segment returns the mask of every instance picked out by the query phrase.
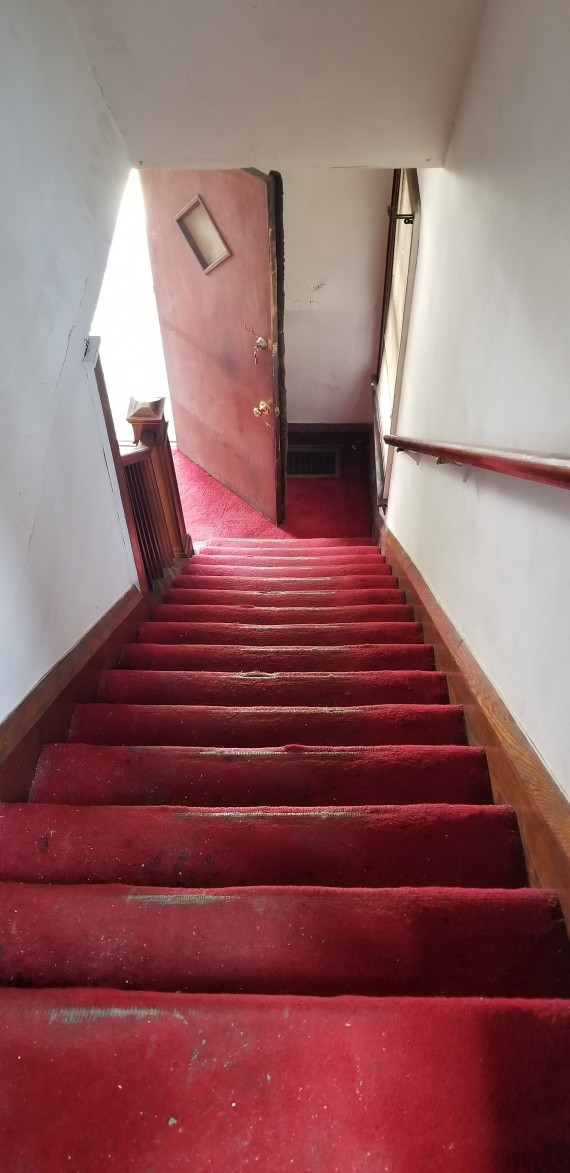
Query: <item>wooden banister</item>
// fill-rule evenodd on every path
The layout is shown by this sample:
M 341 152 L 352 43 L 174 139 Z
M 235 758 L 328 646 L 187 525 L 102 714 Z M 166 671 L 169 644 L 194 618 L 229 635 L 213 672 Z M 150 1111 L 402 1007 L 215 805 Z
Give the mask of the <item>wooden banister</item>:
M 125 467 L 135 463 L 139 463 L 143 460 L 150 458 L 151 450 L 147 445 L 141 444 L 127 444 L 119 443 L 119 449 L 122 463 Z
M 151 462 L 168 532 L 169 540 L 176 557 L 192 554 L 191 540 L 185 529 L 183 513 L 170 444 L 168 438 L 168 425 L 164 417 L 164 398 L 147 402 L 130 399 L 127 420 L 132 425 L 135 444 L 149 449 Z
M 168 435 L 168 426 L 164 418 L 164 399 L 151 402 L 141 402 L 131 398 L 128 419 L 133 428 L 134 443 L 120 445 L 120 455 L 136 528 L 136 533 L 148 586 L 152 588 L 178 559 L 192 552 L 191 540 L 185 531 L 182 509 Z
M 176 564 L 193 553 L 191 540 L 185 529 L 183 514 L 170 444 L 168 440 L 168 426 L 164 418 L 164 399 L 148 402 L 130 401 L 128 418 L 133 427 L 134 439 L 132 443 L 118 443 L 101 363 L 98 353 L 99 338 L 90 339 L 86 353 L 93 368 L 105 426 L 115 470 L 139 584 L 142 595 L 162 590 L 170 572 L 175 572 Z
M 517 478 L 561 488 L 570 489 L 570 457 L 559 454 L 544 454 L 514 450 L 464 446 L 459 444 L 424 440 L 398 435 L 384 435 L 384 442 L 400 451 L 436 458 L 437 463 L 476 467 Z

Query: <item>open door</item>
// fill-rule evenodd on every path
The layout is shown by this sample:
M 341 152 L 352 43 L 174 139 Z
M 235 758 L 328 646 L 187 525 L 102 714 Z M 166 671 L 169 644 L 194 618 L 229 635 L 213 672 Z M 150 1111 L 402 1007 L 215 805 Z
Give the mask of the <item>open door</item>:
M 150 254 L 178 445 L 181 451 L 276 524 L 283 520 L 285 423 L 283 333 L 282 193 L 280 176 L 251 170 L 205 171 L 142 171 Z

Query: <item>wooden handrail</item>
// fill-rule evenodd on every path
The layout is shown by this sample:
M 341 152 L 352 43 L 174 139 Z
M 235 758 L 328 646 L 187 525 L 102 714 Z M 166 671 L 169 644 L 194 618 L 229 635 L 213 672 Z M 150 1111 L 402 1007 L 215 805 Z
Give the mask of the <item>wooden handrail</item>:
M 128 466 L 150 458 L 152 449 L 147 445 L 142 443 L 134 444 L 125 444 L 121 443 L 119 446 L 121 460 L 124 466 Z
M 450 464 L 480 468 L 513 477 L 561 488 L 570 489 L 570 457 L 559 454 L 532 453 L 511 449 L 501 449 L 478 447 L 467 447 L 459 444 L 424 440 L 398 435 L 384 435 L 384 442 L 400 451 L 433 457 L 441 464 Z

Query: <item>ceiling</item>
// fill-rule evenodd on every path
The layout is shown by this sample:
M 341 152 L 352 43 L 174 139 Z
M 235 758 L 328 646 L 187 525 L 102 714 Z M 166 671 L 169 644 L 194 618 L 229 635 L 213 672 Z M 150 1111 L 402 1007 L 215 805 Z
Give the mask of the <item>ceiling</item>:
M 133 162 L 147 167 L 296 166 L 350 166 L 441 165 L 485 5 L 485 0 L 96 0 L 69 0 L 83 43 L 107 103 L 125 139 Z

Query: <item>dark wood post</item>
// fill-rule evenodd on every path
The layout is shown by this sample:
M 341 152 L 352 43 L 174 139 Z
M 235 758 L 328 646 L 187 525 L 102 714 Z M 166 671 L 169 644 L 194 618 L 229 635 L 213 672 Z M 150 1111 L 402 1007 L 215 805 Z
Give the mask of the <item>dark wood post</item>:
M 190 536 L 186 532 L 181 502 L 170 444 L 168 438 L 168 424 L 164 417 L 164 409 L 165 399 L 145 402 L 134 399 L 130 400 L 127 418 L 133 429 L 135 443 L 142 443 L 151 450 L 151 459 L 170 541 L 176 557 L 189 556 L 192 552 L 192 544 Z

